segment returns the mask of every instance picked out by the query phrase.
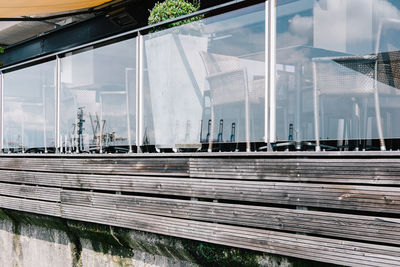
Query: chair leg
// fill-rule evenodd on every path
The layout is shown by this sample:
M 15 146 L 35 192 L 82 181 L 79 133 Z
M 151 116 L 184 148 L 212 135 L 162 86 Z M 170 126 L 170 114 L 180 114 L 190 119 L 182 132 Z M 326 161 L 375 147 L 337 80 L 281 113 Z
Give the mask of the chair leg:
M 248 95 L 246 95 L 245 112 L 245 131 L 246 131 L 245 135 L 246 143 L 246 152 L 250 152 L 251 151 L 250 144 L 250 123 L 249 106 Z
M 214 133 L 214 108 L 212 99 L 210 97 L 210 102 L 211 108 L 210 113 L 211 121 L 210 134 L 208 142 L 209 142 L 208 152 L 212 152 L 213 147 Z
M 343 148 L 345 132 L 345 119 L 340 118 L 338 119 L 337 140 L 337 146 L 339 149 L 339 150 Z
M 363 102 L 363 112 L 361 116 L 362 121 L 361 125 L 362 133 L 362 149 L 365 150 L 366 148 L 367 131 L 368 127 L 367 128 L 368 122 L 368 97 L 364 97 Z
M 250 152 L 251 151 L 250 142 L 250 118 L 249 99 L 249 92 L 248 87 L 247 74 L 245 70 L 244 73 L 244 80 L 245 98 L 245 132 L 246 148 L 246 152 Z
M 355 125 L 353 127 L 355 134 L 354 140 L 355 145 L 354 149 L 355 151 L 359 151 L 361 136 L 361 121 L 360 106 L 357 100 L 354 105 L 354 112 L 353 110 L 354 117 L 354 121 Z

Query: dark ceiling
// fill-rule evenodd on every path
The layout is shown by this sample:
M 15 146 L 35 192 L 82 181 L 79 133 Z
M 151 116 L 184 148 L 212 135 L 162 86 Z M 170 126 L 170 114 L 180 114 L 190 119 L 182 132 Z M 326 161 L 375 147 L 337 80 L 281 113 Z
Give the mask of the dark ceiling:
M 0 43 L 5 49 L 5 53 L 0 55 L 0 60 L 4 66 L 14 64 L 22 61 L 73 47 L 109 36 L 134 29 L 146 26 L 150 10 L 158 0 L 115 0 L 100 7 L 62 14 L 38 17 L 25 17 L 17 19 L 0 19 Z M 201 3 L 201 9 L 208 8 L 220 4 L 231 2 L 228 0 L 203 0 Z M 236 2 L 245 2 L 239 0 Z

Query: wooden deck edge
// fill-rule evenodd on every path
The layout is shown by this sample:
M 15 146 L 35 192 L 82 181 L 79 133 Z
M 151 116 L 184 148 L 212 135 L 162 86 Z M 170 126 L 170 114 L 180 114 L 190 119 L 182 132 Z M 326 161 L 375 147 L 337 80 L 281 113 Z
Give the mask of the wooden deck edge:
M 110 213 L 109 210 L 86 207 L 79 207 L 67 205 L 62 205 L 62 218 L 93 222 L 160 234 L 202 241 L 260 251 L 264 252 L 325 262 L 353 266 L 361 265 L 366 266 L 394 266 L 400 262 L 400 248 L 396 247 L 386 246 L 324 238 L 307 236 L 280 232 L 202 222 L 148 215 L 128 213 L 126 212 Z

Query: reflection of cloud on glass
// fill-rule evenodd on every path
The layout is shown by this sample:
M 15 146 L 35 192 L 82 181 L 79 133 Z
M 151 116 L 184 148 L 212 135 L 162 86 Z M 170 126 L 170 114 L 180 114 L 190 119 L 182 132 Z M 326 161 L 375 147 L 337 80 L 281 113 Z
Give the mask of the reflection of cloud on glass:
M 291 34 L 290 32 L 286 32 L 277 35 L 277 39 L 278 47 L 282 47 L 300 45 L 305 44 L 307 43 L 307 39 L 301 36 Z
M 43 131 L 44 123 L 44 118 L 42 110 L 35 112 L 31 110 L 28 111 L 23 109 L 23 103 L 12 103 L 12 108 L 5 109 L 4 114 L 5 124 L 5 128 L 10 127 L 16 126 L 20 127 L 23 125 L 24 129 L 34 130 L 39 131 Z M 45 125 L 50 128 L 52 126 Z
M 400 16 L 400 12 L 398 8 L 391 3 L 386 0 L 375 0 L 374 12 L 375 12 L 378 18 L 397 18 Z M 361 5 L 363 4 L 365 0 L 357 0 L 358 4 Z
M 299 15 L 295 15 L 289 22 L 290 22 L 289 27 L 289 32 L 298 36 L 301 36 L 302 38 L 306 38 L 311 41 L 312 35 L 313 24 L 312 17 L 304 17 Z
M 314 46 L 316 47 L 355 54 L 364 54 L 373 53 L 375 49 L 376 32 L 379 24 L 379 20 L 383 18 L 400 18 L 400 13 L 398 8 L 386 0 L 324 0 L 322 6 L 319 2 L 315 2 L 313 11 L 314 15 Z
M 277 35 L 277 39 L 278 47 L 301 45 L 306 45 L 312 41 L 313 33 L 313 19 L 311 16 L 307 17 L 296 14 L 293 18 L 288 21 L 289 25 L 288 30 L 284 32 Z
M 314 5 L 309 4 L 309 9 L 314 15 L 308 16 L 297 14 L 287 20 L 287 29 L 283 32 L 277 34 L 277 47 L 283 47 L 305 45 L 313 45 L 316 47 L 328 50 L 344 52 L 354 54 L 367 54 L 375 52 L 375 42 L 377 33 L 377 29 L 381 19 L 392 18 L 400 18 L 400 11 L 395 5 L 387 0 L 322 0 L 318 1 L 314 1 Z M 281 21 L 279 27 L 284 27 L 284 21 Z
M 78 107 L 83 107 L 84 109 L 84 113 L 91 112 L 96 112 L 99 108 L 99 104 L 96 100 L 96 91 L 82 90 L 75 90 L 71 92 L 74 96 L 75 102 L 76 108 L 75 106 L 76 112 L 78 111 Z M 76 114 L 75 112 L 74 117 Z
M 291 48 L 284 48 L 278 51 L 277 58 L 277 62 L 281 64 L 286 64 L 290 65 L 303 64 L 306 62 L 308 62 L 310 57 L 308 51 L 300 48 L 301 49 L 297 49 L 293 47 Z

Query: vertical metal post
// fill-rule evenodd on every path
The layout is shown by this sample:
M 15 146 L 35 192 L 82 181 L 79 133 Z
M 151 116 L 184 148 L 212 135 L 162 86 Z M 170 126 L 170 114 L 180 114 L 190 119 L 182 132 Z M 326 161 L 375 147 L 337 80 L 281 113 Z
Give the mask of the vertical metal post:
M 209 142 L 209 146 L 207 152 L 212 152 L 213 148 L 214 132 L 214 119 L 215 121 L 214 114 L 214 106 L 212 94 L 211 93 L 210 102 L 211 109 L 210 112 L 211 122 L 210 129 L 209 133 L 210 133 L 208 141 Z
M 60 131 L 60 104 L 61 84 L 61 60 L 59 56 L 57 56 L 56 59 L 56 77 L 55 106 L 56 113 L 55 116 L 55 123 L 56 121 L 55 130 L 55 139 L 56 153 L 60 153 L 61 151 L 60 146 L 61 148 Z
M 136 54 L 136 144 L 138 153 L 142 152 L 140 147 L 143 145 L 143 105 L 144 107 L 143 98 L 143 80 L 144 70 L 143 66 L 144 62 L 144 54 L 143 56 L 144 48 L 144 44 L 143 37 L 139 32 L 137 37 Z
M 301 131 L 301 112 L 302 108 L 301 93 L 302 88 L 301 87 L 302 85 L 301 76 L 303 72 L 303 65 L 301 64 L 296 64 L 295 69 L 295 84 L 297 84 L 296 93 L 296 111 L 294 127 L 294 133 L 295 149 L 297 150 L 301 150 L 301 144 L 302 140 Z
M 265 81 L 264 88 L 265 92 L 264 93 L 265 97 L 264 102 L 264 113 L 265 117 L 264 118 L 264 142 L 267 143 L 269 142 L 269 89 L 268 91 L 269 83 L 268 75 L 269 69 L 269 55 L 268 51 L 269 47 L 269 15 L 269 1 L 267 0 L 265 2 L 265 49 L 265 71 L 264 69 L 265 75 Z
M 47 153 L 48 153 L 47 141 L 47 137 L 46 116 L 46 96 L 45 98 L 46 92 L 46 86 L 44 85 L 42 85 L 42 103 L 43 121 L 44 119 L 43 128 L 43 134 L 44 148 L 44 152 Z
M 268 66 L 268 93 L 269 115 L 269 132 L 268 139 L 269 143 L 274 143 L 276 140 L 276 65 L 276 4 L 276 0 L 269 0 L 268 3 L 268 25 Z
M 131 130 L 130 113 L 129 94 L 129 72 L 134 70 L 131 68 L 125 68 L 125 91 L 126 105 L 127 113 L 126 117 L 127 121 L 127 126 L 128 140 L 128 144 L 129 148 L 128 153 L 132 153 L 132 141 Z
M 315 60 L 312 61 L 313 79 L 313 96 L 314 116 L 314 121 L 315 141 L 315 151 L 317 152 L 321 151 L 320 141 L 319 112 L 319 92 L 317 91 L 316 64 Z
M 1 83 L 0 88 L 1 92 L 0 97 L 1 97 L 0 101 L 1 109 L 1 123 L 0 128 L 1 126 L 0 133 L 0 153 L 3 153 L 4 151 L 4 113 L 4 105 L 3 101 L 4 97 L 4 74 L 2 71 L 0 74 L 1 79 Z
M 24 136 L 24 116 L 21 116 L 21 141 L 22 153 L 25 153 Z
M 106 138 L 104 138 L 104 142 L 103 144 L 104 131 L 105 121 L 103 119 L 103 105 L 102 94 L 99 94 L 100 100 L 100 125 L 100 140 L 99 153 L 102 154 L 103 152 L 103 146 L 106 140 Z

